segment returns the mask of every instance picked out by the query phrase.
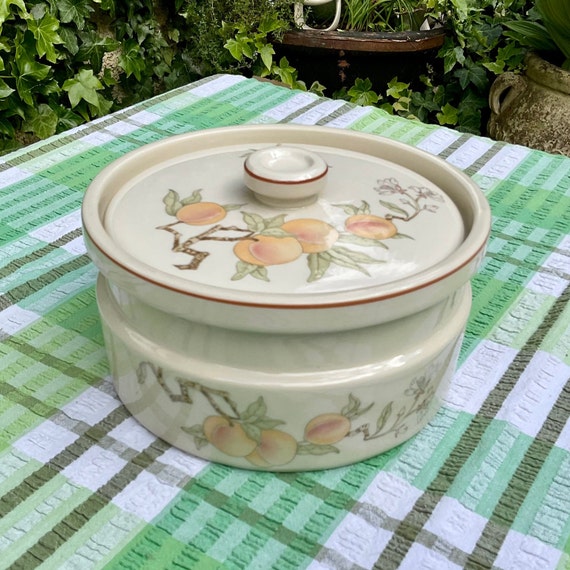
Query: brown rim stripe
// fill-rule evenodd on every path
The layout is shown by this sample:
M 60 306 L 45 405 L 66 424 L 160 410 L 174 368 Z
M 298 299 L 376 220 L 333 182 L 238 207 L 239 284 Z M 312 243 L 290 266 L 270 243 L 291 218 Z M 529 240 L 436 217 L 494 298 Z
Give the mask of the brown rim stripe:
M 545 318 L 518 353 L 495 388 L 490 393 L 447 458 L 440 470 L 426 490 L 419 498 L 410 512 L 398 526 L 394 534 L 374 565 L 374 570 L 384 570 L 397 569 L 429 519 L 440 500 L 448 491 L 468 457 L 472 455 L 485 431 L 490 424 L 519 379 L 521 371 L 527 367 L 536 351 L 550 330 L 549 324 L 557 320 L 570 300 L 570 285 L 561 296 L 557 298 Z M 472 555 L 470 568 L 491 568 L 508 529 L 504 529 L 506 533 L 492 545 L 484 542 L 484 547 L 476 548 L 477 560 Z M 567 403 L 561 406 L 562 395 L 551 411 L 545 423 L 550 426 L 552 422 L 559 421 L 560 413 L 570 414 Z M 534 460 L 527 452 L 515 475 L 520 476 L 521 470 L 529 470 L 529 466 Z M 495 510 L 492 520 L 497 520 Z M 507 496 L 508 490 L 502 496 Z
M 250 303 L 243 301 L 237 301 L 215 298 L 180 290 L 151 279 L 132 270 L 113 258 L 106 252 L 99 245 L 86 230 L 84 230 L 93 244 L 102 254 L 124 270 L 134 276 L 163 289 L 191 297 L 219 303 L 240 306 L 273 309 L 301 310 L 316 309 L 329 309 L 339 307 L 362 305 L 399 297 L 425 288 L 446 278 L 460 270 L 471 262 L 485 250 L 489 234 L 485 239 L 483 245 L 471 256 L 464 263 L 438 278 L 414 287 L 410 287 L 404 290 L 372 298 L 355 301 L 335 302 L 323 304 L 285 305 L 266 303 Z
M 301 185 L 313 182 L 319 180 L 325 176 L 328 172 L 328 165 L 324 172 L 318 175 L 311 178 L 299 181 L 285 180 L 279 180 L 263 177 L 257 174 L 256 174 L 247 167 L 247 164 L 244 164 L 244 170 L 254 179 L 274 184 L 283 185 Z

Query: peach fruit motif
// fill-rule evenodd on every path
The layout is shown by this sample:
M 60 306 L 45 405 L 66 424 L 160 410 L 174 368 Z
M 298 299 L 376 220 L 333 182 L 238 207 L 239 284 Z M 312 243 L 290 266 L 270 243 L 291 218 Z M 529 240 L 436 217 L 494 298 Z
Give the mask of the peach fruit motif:
M 397 229 L 393 222 L 385 218 L 368 214 L 357 214 L 349 217 L 345 222 L 345 229 L 351 233 L 360 237 L 375 240 L 384 240 L 392 237 L 397 233 Z
M 263 235 L 255 235 L 255 237 L 241 240 L 235 245 L 234 250 L 235 255 L 241 260 L 247 263 L 255 265 L 263 266 L 283 264 L 291 262 L 297 259 L 303 252 L 302 247 L 298 240 L 293 237 L 278 237 Z
M 182 206 L 176 213 L 176 217 L 180 221 L 190 225 L 196 225 L 201 226 L 216 223 L 224 219 L 227 213 L 224 207 L 216 203 L 210 202 L 197 202 Z
M 339 236 L 339 232 L 329 224 L 321 220 L 308 218 L 303 219 L 296 219 L 286 222 L 280 228 L 291 234 L 298 240 L 302 247 L 303 253 L 319 253 L 329 250 L 337 240 Z
M 230 420 L 222 416 L 208 416 L 203 423 L 203 429 L 204 435 L 209 442 L 220 451 L 232 457 L 243 457 L 247 456 L 253 452 L 257 446 L 257 442 L 248 437 L 242 426 L 238 422 L 231 423 Z
M 330 445 L 338 442 L 344 438 L 349 432 L 351 427 L 350 421 L 347 417 L 337 413 L 326 413 L 317 416 L 310 420 L 306 425 L 304 433 L 304 437 L 307 442 L 319 445 Z
M 297 452 L 297 442 L 292 436 L 282 431 L 273 429 L 269 429 L 261 431 L 260 443 L 252 453 L 246 456 L 247 460 L 254 465 L 261 467 L 268 467 L 286 464 L 293 460 Z

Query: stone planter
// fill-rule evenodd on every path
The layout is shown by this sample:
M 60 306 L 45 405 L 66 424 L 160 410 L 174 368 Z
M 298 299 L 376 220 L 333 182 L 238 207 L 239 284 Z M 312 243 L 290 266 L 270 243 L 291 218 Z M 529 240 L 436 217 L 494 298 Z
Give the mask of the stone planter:
M 327 87 L 327 96 L 343 87 L 351 88 L 356 78 L 370 78 L 376 91 L 384 91 L 388 82 L 396 75 L 400 81 L 408 82 L 419 88 L 419 77 L 430 72 L 438 72 L 438 62 L 436 55 L 444 41 L 445 33 L 442 28 L 423 31 L 397 32 L 358 32 L 336 31 L 298 30 L 286 33 L 281 41 L 274 44 L 278 58 L 285 55 L 289 61 L 299 72 L 299 78 L 309 84 L 316 79 Z
M 570 73 L 546 61 L 535 54 L 530 54 L 526 59 L 527 66 L 525 74 L 519 75 L 509 72 L 500 75 L 493 84 L 490 91 L 489 100 L 491 115 L 488 125 L 488 135 L 497 140 L 523 145 L 548 152 L 570 156 Z

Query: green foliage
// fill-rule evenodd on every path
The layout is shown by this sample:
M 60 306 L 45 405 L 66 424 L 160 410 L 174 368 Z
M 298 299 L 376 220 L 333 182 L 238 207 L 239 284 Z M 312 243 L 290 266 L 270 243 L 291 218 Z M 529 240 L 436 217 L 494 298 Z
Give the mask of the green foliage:
M 521 44 L 541 53 L 549 60 L 565 69 L 570 69 L 570 3 L 566 0 L 536 0 L 534 10 L 530 10 L 528 15 L 520 15 L 512 21 L 505 23 L 508 30 L 505 35 L 515 39 Z
M 52 135 L 148 97 L 163 90 L 197 78 L 188 68 L 184 60 L 186 44 L 177 42 L 178 27 L 185 27 L 185 20 L 171 4 L 144 0 L 127 1 L 119 0 L 0 0 L 0 152 L 7 151 L 25 143 Z

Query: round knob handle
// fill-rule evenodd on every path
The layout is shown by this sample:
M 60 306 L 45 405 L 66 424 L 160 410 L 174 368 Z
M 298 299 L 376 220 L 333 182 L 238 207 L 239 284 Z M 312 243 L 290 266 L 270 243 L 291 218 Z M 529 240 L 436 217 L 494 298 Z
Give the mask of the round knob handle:
M 258 150 L 250 154 L 244 162 L 244 180 L 247 187 L 251 189 L 258 200 L 267 205 L 275 207 L 288 208 L 304 206 L 315 201 L 325 185 L 328 166 L 324 159 L 315 152 L 299 147 L 278 145 Z

